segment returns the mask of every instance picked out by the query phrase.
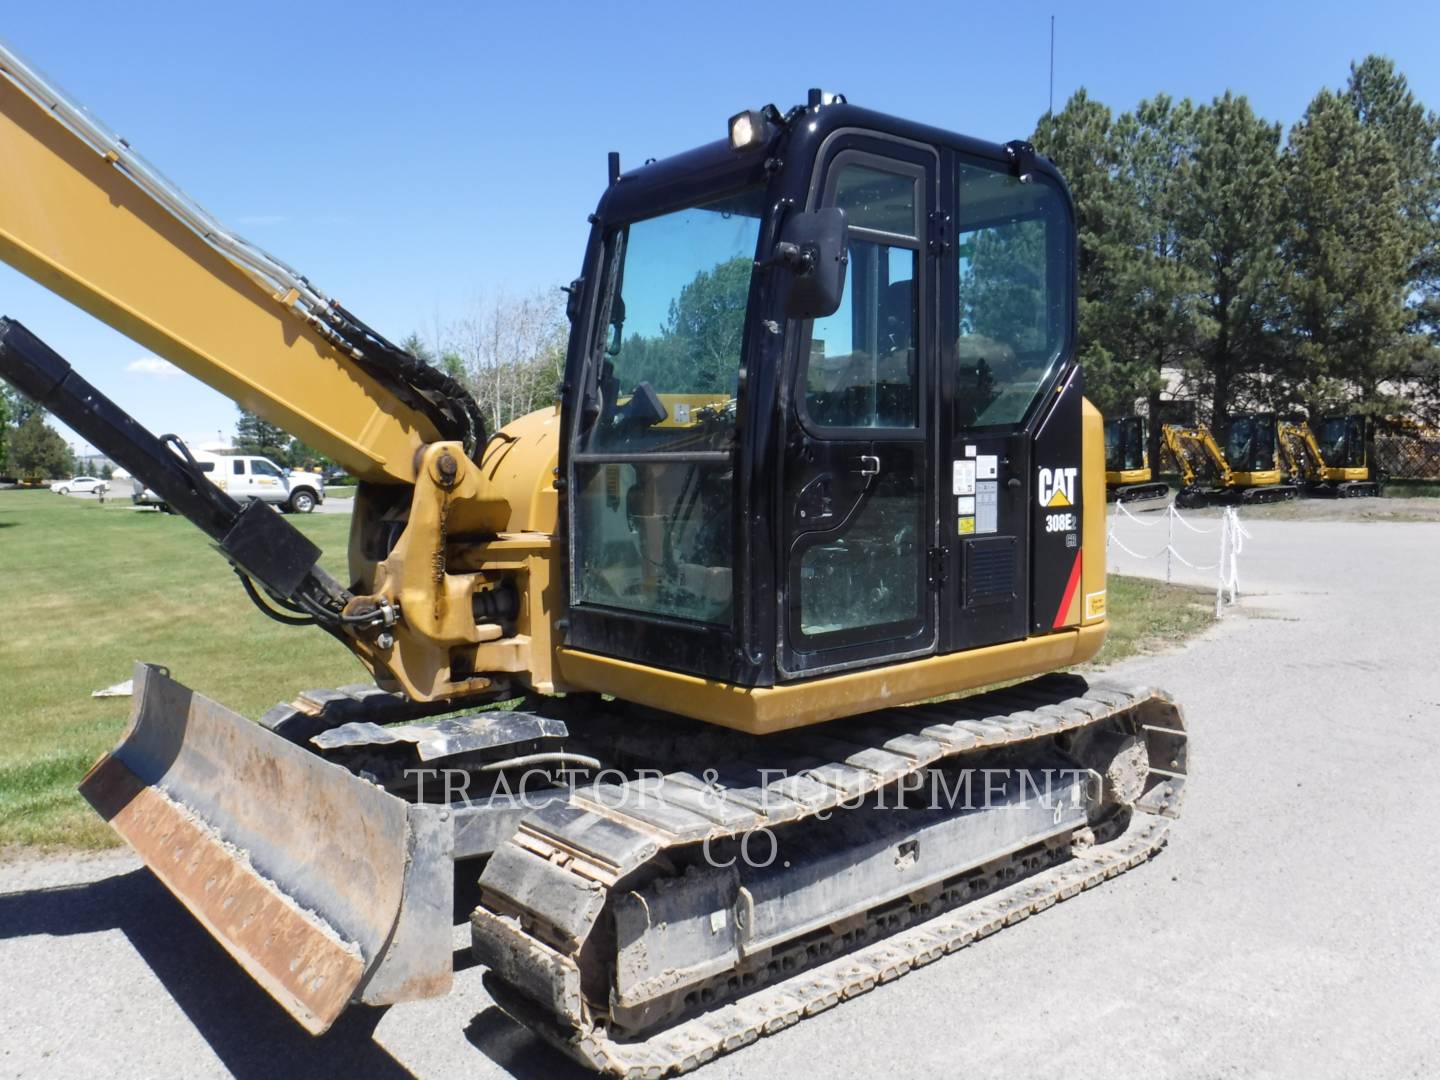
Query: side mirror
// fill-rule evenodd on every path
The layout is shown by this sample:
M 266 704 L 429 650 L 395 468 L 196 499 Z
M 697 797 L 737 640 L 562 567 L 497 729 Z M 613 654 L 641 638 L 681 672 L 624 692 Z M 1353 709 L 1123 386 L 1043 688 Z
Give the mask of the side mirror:
M 786 221 L 773 255 L 759 265 L 766 266 L 777 265 L 787 271 L 786 298 L 786 314 L 791 319 L 812 319 L 831 315 L 839 308 L 843 295 L 846 268 L 848 263 L 847 226 L 843 208 L 833 207 L 792 214 Z

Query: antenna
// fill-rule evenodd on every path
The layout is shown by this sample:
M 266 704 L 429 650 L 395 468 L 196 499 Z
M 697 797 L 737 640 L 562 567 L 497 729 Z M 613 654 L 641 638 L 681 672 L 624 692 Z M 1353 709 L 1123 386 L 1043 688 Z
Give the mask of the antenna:
M 1049 104 L 1048 111 L 1049 115 L 1053 115 L 1054 79 L 1055 28 L 1055 17 L 1053 13 L 1050 17 L 1050 55 L 1049 78 Z

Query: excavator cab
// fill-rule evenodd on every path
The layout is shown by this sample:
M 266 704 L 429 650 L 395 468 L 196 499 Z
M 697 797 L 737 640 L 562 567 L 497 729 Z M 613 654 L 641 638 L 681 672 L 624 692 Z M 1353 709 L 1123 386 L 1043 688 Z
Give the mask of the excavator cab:
M 1170 491 L 1168 483 L 1153 480 L 1148 455 L 1145 419 L 1139 416 L 1128 416 L 1104 420 L 1106 494 L 1108 501 L 1128 502 L 1168 498 Z
M 1316 436 L 1324 462 L 1321 478 L 1346 493 L 1378 494 L 1380 483 L 1371 464 L 1376 426 L 1370 417 L 1358 414 L 1326 416 L 1320 420 Z M 1356 485 L 1365 489 L 1356 492 Z
M 1232 417 L 1225 426 L 1222 442 L 1226 458 L 1233 472 L 1240 475 L 1235 481 L 1242 486 L 1258 486 L 1279 481 L 1279 473 L 1276 419 L 1273 414 L 1242 414 Z
M 815 96 L 785 118 L 773 110 L 740 115 L 740 136 L 619 174 L 598 203 L 577 297 L 565 384 L 560 472 L 567 540 L 565 670 L 568 678 L 670 709 L 695 700 L 691 685 L 666 676 L 672 671 L 744 688 L 772 688 L 829 673 L 949 656 L 1099 620 L 1098 533 L 1085 544 L 1087 499 L 1100 509 L 1099 468 L 1083 469 L 1082 430 L 1100 425 L 1084 402 L 1074 356 L 1075 238 L 1070 198 L 1055 168 L 1022 145 L 990 146 Z M 719 722 L 759 728 L 774 720 L 733 710 Z M 802 695 L 794 695 L 790 722 L 808 714 Z M 1092 595 L 1090 617 L 1081 615 L 1081 593 Z
M 1291 425 L 1302 439 L 1302 457 L 1307 468 L 1303 477 L 1307 493 L 1343 497 L 1375 496 L 1380 494 L 1381 480 L 1372 470 L 1370 463 L 1374 439 L 1374 422 L 1367 416 L 1356 414 L 1342 414 L 1323 417 L 1316 423 L 1314 432 L 1305 424 Z
M 1274 413 L 1249 413 L 1233 415 L 1223 427 L 1223 453 L 1229 469 L 1224 486 L 1238 492 L 1242 502 L 1266 502 L 1294 498 L 1298 489 L 1292 484 L 1286 483 L 1280 465 L 1279 423 Z

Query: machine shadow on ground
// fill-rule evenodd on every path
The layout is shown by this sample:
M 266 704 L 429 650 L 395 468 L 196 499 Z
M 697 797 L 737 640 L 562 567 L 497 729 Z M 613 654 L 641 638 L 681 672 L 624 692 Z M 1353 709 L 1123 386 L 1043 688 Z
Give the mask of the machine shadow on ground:
M 36 935 L 69 936 L 119 930 L 231 1074 L 243 1080 L 269 1080 L 283 1061 L 286 1075 L 400 1080 L 415 1076 L 374 1038 L 387 1009 L 353 1004 L 324 1036 L 310 1037 L 250 978 L 147 870 L 141 868 L 93 882 L 0 894 L 0 941 Z M 491 1005 L 470 1019 L 463 1036 L 481 1053 L 512 1075 L 582 1080 L 593 1076 Z M 472 862 L 458 864 L 454 922 L 466 923 L 478 897 L 478 866 Z M 456 973 L 478 966 L 468 946 L 453 953 Z
M 374 1040 L 374 1031 L 387 1010 L 357 1005 L 348 1009 L 325 1036 L 310 1037 L 253 982 L 147 870 L 139 869 L 97 881 L 0 895 L 0 940 L 43 934 L 61 937 L 119 929 L 230 1073 L 242 1080 L 267 1080 L 279 1073 L 311 1077 L 341 1076 L 399 1080 L 414 1075 Z

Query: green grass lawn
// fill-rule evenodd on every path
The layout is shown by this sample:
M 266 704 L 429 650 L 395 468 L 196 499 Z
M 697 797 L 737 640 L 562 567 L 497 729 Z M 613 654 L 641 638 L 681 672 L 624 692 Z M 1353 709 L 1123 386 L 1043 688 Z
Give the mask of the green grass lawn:
M 252 718 L 303 689 L 363 681 L 369 676 L 344 648 L 319 631 L 280 626 L 254 610 L 224 561 L 201 533 L 182 518 L 35 491 L 0 491 L 0 592 L 8 606 L 0 639 L 0 850 L 13 846 L 97 848 L 119 842 L 74 790 L 76 783 L 100 753 L 113 746 L 129 715 L 129 698 L 92 699 L 90 692 L 126 679 L 136 659 L 162 664 L 188 686 Z M 1096 663 L 1103 664 L 1178 641 L 1209 624 L 1211 597 L 1202 591 L 1112 576 L 1109 583 L 1110 635 Z M 314 514 L 289 518 L 326 551 L 326 567 L 341 578 L 349 516 Z
M 1149 653 L 1175 646 L 1214 623 L 1214 590 L 1170 584 L 1157 580 L 1110 574 L 1107 584 L 1108 632 L 1104 645 L 1089 666 L 1107 666 L 1141 653 Z
M 1440 482 L 1422 480 L 1392 479 L 1386 482 L 1381 492 L 1385 497 L 1396 498 L 1403 498 L 1440 497 Z
M 91 699 L 90 692 L 128 678 L 137 659 L 166 665 L 185 684 L 252 717 L 303 689 L 364 681 L 369 675 L 343 647 L 319 631 L 281 626 L 254 610 L 226 563 L 204 535 L 180 517 L 42 492 L 0 490 L 0 591 L 7 609 L 0 635 L 0 848 L 13 844 L 94 847 L 111 844 L 113 835 L 75 792 L 75 784 L 98 755 L 114 743 L 129 714 L 129 698 Z M 326 551 L 326 567 L 341 577 L 350 516 L 312 514 L 288 518 Z

